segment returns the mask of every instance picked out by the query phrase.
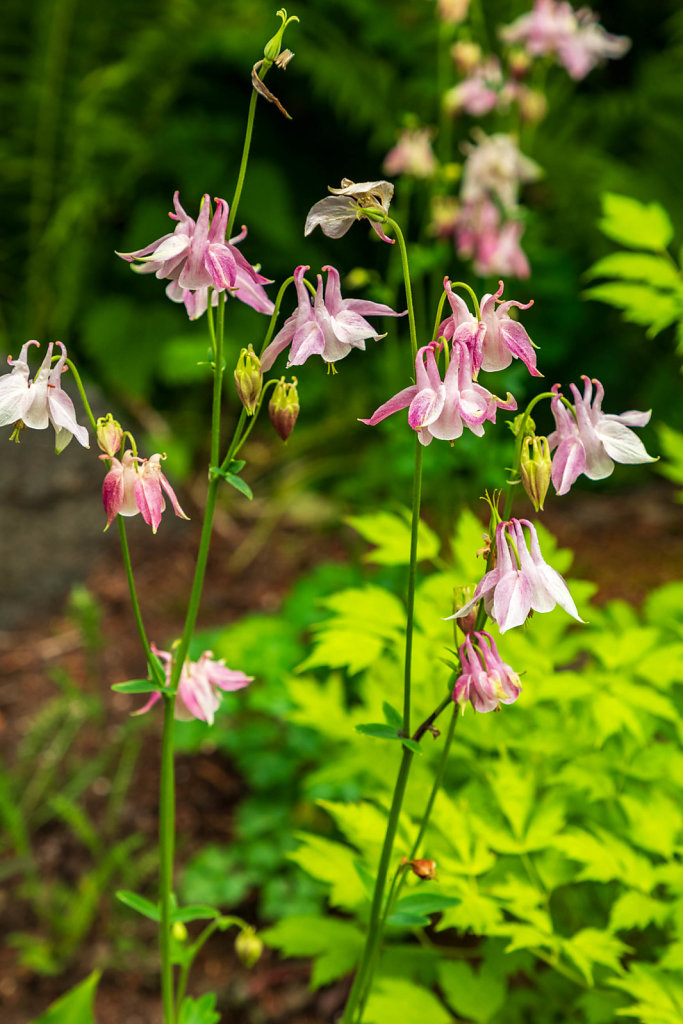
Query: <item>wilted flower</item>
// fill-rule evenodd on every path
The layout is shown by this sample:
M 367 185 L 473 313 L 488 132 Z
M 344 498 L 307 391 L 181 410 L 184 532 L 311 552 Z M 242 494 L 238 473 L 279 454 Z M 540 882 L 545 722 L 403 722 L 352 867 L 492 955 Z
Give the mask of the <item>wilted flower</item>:
M 235 691 L 245 687 L 254 680 L 242 672 L 229 669 L 223 659 L 215 660 L 211 651 L 205 651 L 195 663 L 188 659 L 184 664 L 180 676 L 175 704 L 174 716 L 177 720 L 186 721 L 198 719 L 213 725 L 215 712 L 220 705 L 220 691 Z M 154 653 L 164 665 L 167 681 L 170 682 L 173 660 L 172 655 L 151 645 Z M 146 704 L 135 714 L 142 714 L 149 710 L 161 697 L 160 692 L 154 692 Z
M 209 195 L 204 194 L 198 218 L 196 222 L 186 214 L 179 201 L 179 194 L 176 190 L 173 200 L 176 213 L 169 213 L 170 219 L 179 221 L 173 233 L 167 234 L 137 251 L 117 254 L 128 262 L 136 261 L 133 269 L 142 274 L 154 273 L 158 279 L 169 279 L 172 283 L 167 288 L 168 297 L 177 302 L 184 302 L 192 320 L 206 311 L 208 286 L 217 291 L 229 290 L 246 303 L 259 311 L 271 313 L 274 308 L 261 286 L 271 282 L 256 271 L 235 246 L 246 237 L 246 228 L 237 236 L 227 242 L 225 237 L 229 212 L 228 204 L 223 199 L 216 199 L 216 211 L 212 219 Z
M 624 55 L 630 47 L 630 41 L 627 37 L 611 35 L 597 22 L 597 15 L 588 8 L 581 8 L 576 12 L 566 0 L 535 0 L 533 11 L 523 15 L 501 31 L 501 38 L 508 43 L 524 43 L 530 56 L 554 55 L 574 79 L 580 79 L 586 76 L 601 59 L 616 59 Z
M 433 342 L 419 349 L 416 358 L 416 383 L 403 390 L 377 409 L 370 419 L 361 419 L 363 423 L 373 426 L 397 411 L 409 406 L 408 423 L 417 432 L 420 444 L 429 445 L 433 438 L 452 441 L 460 437 L 465 426 L 478 436 L 483 436 L 485 420 L 495 421 L 497 407 L 513 410 L 517 408 L 515 399 L 509 393 L 505 401 L 494 396 L 485 388 L 473 381 L 473 368 L 471 348 L 465 341 L 454 338 L 450 351 L 450 362 L 442 383 L 434 353 L 442 348 L 442 342 Z M 477 329 L 482 334 L 485 328 L 482 323 Z M 478 343 L 475 339 L 472 345 L 475 349 Z
M 144 521 L 156 532 L 166 505 L 162 490 L 167 494 L 176 515 L 185 519 L 189 518 L 182 509 L 171 486 L 160 468 L 160 461 L 166 455 L 156 454 L 147 460 L 133 455 L 132 451 L 126 449 L 121 460 L 115 457 L 111 457 L 111 466 L 104 480 L 102 496 L 107 518 L 107 529 L 117 515 L 134 516 L 141 512 Z M 99 459 L 107 459 L 108 455 L 102 455 Z
M 604 389 L 600 382 L 583 375 L 584 393 L 582 397 L 574 384 L 569 386 L 574 397 L 574 416 L 559 397 L 560 384 L 552 387 L 555 396 L 550 403 L 557 429 L 548 437 L 551 452 L 556 448 L 552 463 L 552 483 L 558 495 L 567 493 L 580 474 L 584 474 L 591 480 L 603 479 L 612 473 L 615 461 L 622 464 L 636 464 L 658 461 L 648 454 L 643 444 L 629 427 L 644 427 L 650 420 L 651 412 L 630 411 L 620 414 L 605 414 L 601 408 Z
M 307 237 L 318 225 L 326 236 L 334 238 L 342 237 L 363 213 L 364 209 L 381 211 L 388 215 L 389 206 L 394 193 L 394 185 L 384 180 L 356 183 L 346 178 L 342 180 L 340 189 L 328 187 L 332 195 L 320 200 L 310 209 L 306 220 L 304 233 Z M 372 228 L 382 240 L 393 244 L 394 240 L 387 237 L 380 222 L 368 217 Z
M 336 362 L 348 355 L 352 348 L 364 350 L 366 339 L 380 340 L 384 335 L 377 334 L 364 315 L 403 316 L 386 305 L 362 299 L 341 299 L 339 272 L 329 265 L 322 268 L 328 275 L 323 299 L 322 277 L 318 274 L 316 295 L 313 305 L 303 276 L 310 267 L 303 265 L 296 268 L 294 278 L 299 304 L 261 356 L 261 366 L 266 373 L 273 364 L 278 354 L 291 344 L 288 365 L 302 365 L 310 355 L 319 355 L 328 363 Z
M 563 577 L 543 560 L 535 527 L 527 520 L 510 519 L 499 523 L 496 529 L 496 567 L 486 574 L 477 586 L 472 599 L 450 618 L 460 618 L 466 615 L 479 600 L 483 599 L 486 614 L 498 624 L 501 633 L 525 622 L 531 611 L 544 612 L 552 610 L 557 604 L 578 621 L 582 622 Z M 523 527 L 528 528 L 530 551 L 525 540 Z
M 469 701 L 477 712 L 485 713 L 498 709 L 501 703 L 508 704 L 515 702 L 521 691 L 521 685 L 519 677 L 507 663 L 503 662 L 492 637 L 485 631 L 469 633 L 459 650 L 462 669 L 462 673 L 456 681 L 453 692 L 453 699 L 463 710 Z
M 383 170 L 388 174 L 393 176 L 404 174 L 417 178 L 427 179 L 433 176 L 436 170 L 436 160 L 431 145 L 431 132 L 429 128 L 408 129 L 402 133 L 396 145 L 387 153 L 383 165 Z
M 30 346 L 39 346 L 39 342 L 32 340 L 24 344 L 17 359 L 8 358 L 8 362 L 13 368 L 11 372 L 0 377 L 0 426 L 16 425 L 11 439 L 19 440 L 19 433 L 22 428 L 45 429 L 51 423 L 55 431 L 55 449 L 58 454 L 69 444 L 73 435 L 83 447 L 89 447 L 88 430 L 77 423 L 73 401 L 61 390 L 61 377 L 67 357 L 66 347 L 59 341 L 49 344 L 45 357 L 33 380 L 29 379 L 28 351 Z M 51 368 L 53 343 L 60 347 L 62 353 L 55 366 Z

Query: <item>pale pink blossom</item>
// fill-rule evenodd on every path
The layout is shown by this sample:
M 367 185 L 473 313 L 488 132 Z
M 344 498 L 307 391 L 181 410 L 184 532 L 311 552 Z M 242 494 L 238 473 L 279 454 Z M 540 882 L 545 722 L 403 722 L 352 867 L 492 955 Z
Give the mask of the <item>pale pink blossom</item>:
M 476 336 L 486 330 L 483 324 L 473 327 L 467 324 L 453 339 L 448 368 L 442 382 L 434 354 L 446 343 L 434 342 L 419 349 L 416 358 L 416 384 L 404 389 L 377 409 L 370 418 L 360 421 L 372 427 L 399 410 L 409 407 L 408 420 L 410 427 L 417 432 L 420 443 L 427 446 L 434 438 L 451 442 L 461 436 L 465 426 L 479 437 L 484 434 L 484 424 L 487 420 L 495 423 L 497 409 L 515 410 L 518 405 L 510 393 L 504 401 L 473 380 L 472 351 L 476 351 L 479 343 Z
M 178 222 L 174 231 L 161 237 L 143 248 L 129 253 L 116 253 L 123 259 L 134 264 L 133 269 L 142 274 L 154 273 L 157 278 L 171 280 L 166 293 L 174 302 L 184 302 L 193 320 L 206 310 L 208 288 L 212 287 L 217 292 L 227 291 L 259 311 L 271 313 L 274 307 L 263 290 L 262 285 L 272 283 L 253 268 L 236 246 L 246 235 L 246 229 L 228 242 L 225 237 L 229 213 L 228 203 L 221 199 L 216 199 L 216 211 L 212 218 L 209 194 L 203 196 L 200 212 L 196 222 L 183 210 L 177 190 L 173 198 L 175 212 L 168 216 Z
M 186 519 L 190 518 L 183 511 L 171 486 L 161 470 L 160 461 L 167 457 L 163 454 L 155 454 L 147 460 L 133 455 L 132 451 L 126 449 L 121 460 L 113 456 L 110 460 L 110 468 L 104 479 L 102 496 L 107 518 L 107 529 L 117 514 L 128 517 L 141 514 L 145 522 L 152 527 L 153 533 L 157 531 L 166 504 L 162 490 L 167 495 L 177 516 Z M 103 455 L 99 459 L 107 460 L 109 456 Z
M 0 426 L 14 425 L 17 439 L 20 428 L 45 429 L 50 423 L 55 431 L 55 449 L 58 454 L 69 444 L 74 435 L 83 447 L 89 447 L 89 438 L 87 429 L 77 423 L 73 402 L 61 388 L 61 376 L 65 369 L 67 351 L 62 342 L 50 343 L 43 361 L 33 380 L 31 380 L 28 362 L 28 351 L 30 346 L 39 346 L 39 342 L 32 340 L 24 344 L 17 359 L 7 358 L 12 371 L 0 377 Z M 61 349 L 61 356 L 51 369 L 53 343 Z
M 461 197 L 463 203 L 477 202 L 483 199 L 497 199 L 504 209 L 515 209 L 521 184 L 532 182 L 540 177 L 541 169 L 537 163 L 521 153 L 513 136 L 501 133 L 488 136 L 480 129 L 475 129 L 472 133 L 476 144 L 466 143 L 462 145 L 467 155 L 463 170 Z
M 507 102 L 503 89 L 504 81 L 499 60 L 495 57 L 489 57 L 470 70 L 469 75 L 447 92 L 443 100 L 445 109 L 452 114 L 463 112 L 475 117 L 483 116 Z
M 503 219 L 499 207 L 489 199 L 484 199 L 463 204 L 460 208 L 455 223 L 454 231 L 458 255 L 464 259 L 472 259 L 475 272 L 482 277 L 495 275 L 527 278 L 530 274 L 529 262 L 520 244 L 525 225 L 521 219 Z
M 555 450 L 552 462 L 552 483 L 558 495 L 567 493 L 579 475 L 583 474 L 594 481 L 611 476 L 615 462 L 623 464 L 638 464 L 657 461 L 647 453 L 643 444 L 629 427 L 644 427 L 650 420 L 651 412 L 630 411 L 620 414 L 604 414 L 601 407 L 604 391 L 600 381 L 583 376 L 584 392 L 582 397 L 575 384 L 570 385 L 574 400 L 574 413 L 564 404 L 559 395 L 560 385 L 556 385 L 551 389 L 556 393 L 550 404 L 557 428 L 548 438 L 550 450 Z
M 516 701 L 521 691 L 521 683 L 519 677 L 507 663 L 503 662 L 493 638 L 485 631 L 470 633 L 459 649 L 462 671 L 455 683 L 453 691 L 453 700 L 464 710 L 469 700 L 476 712 L 485 713 L 498 709 L 501 703 L 510 704 Z
M 196 662 L 186 660 L 180 674 L 174 710 L 174 717 L 182 722 L 197 719 L 213 725 L 215 713 L 221 702 L 220 693 L 238 691 L 253 682 L 253 677 L 227 667 L 223 659 L 215 660 L 211 651 L 205 651 Z M 151 645 L 154 653 L 163 664 L 168 684 L 171 677 L 173 659 L 170 653 L 158 649 L 155 645 Z M 134 714 L 146 713 L 161 697 L 161 692 L 155 692 L 141 709 Z
M 419 128 L 404 131 L 399 138 L 398 142 L 386 155 L 383 166 L 384 172 L 392 176 L 404 174 L 417 178 L 426 179 L 432 177 L 436 170 L 436 161 L 431 144 L 431 132 L 429 128 Z
M 318 274 L 316 294 L 313 304 L 303 276 L 310 267 L 301 265 L 295 269 L 294 278 L 299 304 L 261 356 L 261 366 L 264 372 L 270 369 L 279 353 L 291 345 L 288 366 L 302 364 L 312 355 L 320 355 L 327 363 L 333 363 L 347 356 L 353 348 L 364 350 L 366 339 L 380 340 L 384 336 L 377 333 L 364 316 L 403 316 L 386 305 L 362 299 L 342 299 L 339 272 L 329 265 L 322 268 L 328 274 L 323 298 L 322 276 Z
M 530 521 L 513 519 L 498 523 L 495 536 L 496 550 L 496 565 L 483 578 L 477 586 L 472 599 L 450 618 L 461 618 L 466 616 L 478 601 L 483 600 L 486 614 L 498 624 L 501 633 L 524 623 L 532 611 L 548 612 L 558 605 L 579 622 L 583 622 L 579 615 L 566 583 L 560 574 L 546 563 L 542 556 L 536 530 Z M 529 548 L 526 541 L 523 527 L 529 530 Z

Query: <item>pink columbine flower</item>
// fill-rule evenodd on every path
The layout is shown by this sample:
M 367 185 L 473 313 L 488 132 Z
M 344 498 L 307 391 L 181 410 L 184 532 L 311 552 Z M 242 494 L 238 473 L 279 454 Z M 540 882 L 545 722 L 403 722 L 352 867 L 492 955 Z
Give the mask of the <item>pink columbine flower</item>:
M 552 462 L 552 481 L 558 496 L 567 493 L 580 474 L 593 480 L 604 479 L 612 473 L 615 461 L 622 464 L 637 464 L 658 461 L 648 454 L 643 444 L 629 427 L 643 427 L 650 421 L 651 411 L 641 412 L 633 410 L 620 414 L 605 414 L 601 408 L 604 390 L 600 382 L 583 375 L 584 391 L 583 397 L 574 383 L 570 386 L 574 399 L 574 416 L 559 397 L 560 385 L 553 385 L 555 395 L 550 404 L 557 428 L 548 438 L 551 452 L 556 449 Z
M 67 357 L 66 347 L 59 341 L 55 343 L 61 350 L 62 355 L 51 370 L 53 343 L 49 343 L 45 357 L 33 380 L 29 379 L 28 351 L 30 346 L 39 346 L 39 342 L 32 340 L 24 344 L 17 359 L 8 358 L 8 362 L 13 368 L 11 372 L 0 377 L 0 426 L 17 425 L 13 436 L 17 441 L 20 428 L 44 429 L 51 423 L 55 431 L 55 449 L 58 454 L 69 444 L 73 435 L 83 447 L 89 448 L 89 438 L 87 429 L 77 423 L 73 401 L 61 390 L 61 377 Z
M 504 302 L 500 299 L 504 286 L 502 280 L 496 293 L 484 295 L 481 304 L 481 323 L 473 316 L 464 300 L 452 288 L 449 279 L 445 277 L 444 285 L 452 311 L 451 315 L 442 322 L 438 329 L 438 335 L 445 338 L 464 341 L 471 347 L 475 373 L 482 369 L 490 373 L 505 368 L 512 362 L 513 357 L 521 360 L 533 376 L 543 376 L 536 368 L 536 355 L 526 329 L 518 322 L 509 318 L 508 311 L 513 306 L 526 310 L 533 304 L 533 300 L 524 305 L 512 299 Z
M 509 393 L 505 401 L 494 396 L 485 388 L 473 381 L 473 368 L 471 347 L 455 337 L 451 347 L 449 365 L 442 383 L 434 353 L 442 348 L 442 342 L 433 342 L 419 349 L 416 358 L 416 384 L 404 389 L 377 409 L 370 419 L 360 419 L 363 423 L 373 426 L 399 410 L 409 406 L 408 423 L 417 432 L 420 443 L 426 446 L 435 438 L 451 442 L 461 436 L 465 425 L 477 436 L 483 436 L 485 420 L 495 421 L 497 408 L 512 410 L 517 408 L 515 399 Z M 479 325 L 479 332 L 484 330 L 483 325 Z
M 169 213 L 170 219 L 179 221 L 174 232 L 165 235 L 137 251 L 117 254 L 128 262 L 136 261 L 133 269 L 142 274 L 154 273 L 158 279 L 169 279 L 172 283 L 167 288 L 167 294 L 173 301 L 185 303 L 190 318 L 194 319 L 206 310 L 208 286 L 217 292 L 227 290 L 257 311 L 271 313 L 274 308 L 261 286 L 271 282 L 253 268 L 236 246 L 246 235 L 246 229 L 228 242 L 225 237 L 229 212 L 228 204 L 222 199 L 216 199 L 216 211 L 212 219 L 209 195 L 204 194 L 198 218 L 196 222 L 185 213 L 176 190 L 173 200 L 176 213 Z
M 394 193 L 394 184 L 384 180 L 356 183 L 344 178 L 339 189 L 328 187 L 328 191 L 333 194 L 317 202 L 310 210 L 307 216 L 304 233 L 307 237 L 318 225 L 326 236 L 333 238 L 342 237 L 362 214 L 363 209 L 376 210 L 388 214 L 389 206 Z M 368 218 L 373 231 L 384 241 L 393 244 L 394 240 L 385 235 L 381 222 Z
M 211 651 L 205 651 L 196 662 L 187 660 L 183 666 L 179 681 L 173 716 L 179 721 L 188 721 L 198 719 L 213 725 L 215 712 L 220 705 L 220 692 L 230 692 L 242 689 L 252 682 L 254 678 L 239 671 L 228 669 L 223 659 L 215 660 Z M 152 650 L 162 662 L 169 682 L 172 668 L 172 655 L 157 648 L 152 644 Z M 143 707 L 134 714 L 142 714 L 149 710 L 161 697 L 160 692 L 155 692 Z
M 507 211 L 504 218 L 498 205 L 488 198 L 482 198 L 462 204 L 453 226 L 458 255 L 464 259 L 473 259 L 475 273 L 483 277 L 493 275 L 526 278 L 530 275 L 529 262 L 521 247 L 521 237 L 525 228 L 523 221 L 516 217 L 517 209 Z
M 630 40 L 626 37 L 611 35 L 597 22 L 597 15 L 588 8 L 581 8 L 576 12 L 566 0 L 535 0 L 533 10 L 517 19 L 501 31 L 501 38 L 508 43 L 523 43 L 531 56 L 554 55 L 574 79 L 580 79 L 586 76 L 601 59 L 617 59 L 624 55 L 630 47 Z
M 462 145 L 467 155 L 463 170 L 461 197 L 462 203 L 477 202 L 483 199 L 496 199 L 506 211 L 516 208 L 520 185 L 537 180 L 542 172 L 537 163 L 521 153 L 513 136 L 502 133 L 487 136 L 480 128 L 472 131 L 476 144 L 466 143 Z
M 504 81 L 499 60 L 495 57 L 489 57 L 470 69 L 469 74 L 460 82 L 444 95 L 444 106 L 449 113 L 456 115 L 462 111 L 476 117 L 485 115 L 495 108 L 506 103 L 506 95 L 503 91 Z
M 484 631 L 470 633 L 459 649 L 462 669 L 462 673 L 456 681 L 453 692 L 453 700 L 461 707 L 463 712 L 468 701 L 472 703 L 474 710 L 483 713 L 497 710 L 501 703 L 510 704 L 516 701 L 521 691 L 521 685 L 519 677 L 507 663 L 503 662 L 495 643 L 489 633 Z
M 498 524 L 496 531 L 497 566 L 487 573 L 477 586 L 472 599 L 450 618 L 462 618 L 483 598 L 486 614 L 498 624 L 501 633 L 524 623 L 532 610 L 539 612 L 549 612 L 557 604 L 578 621 L 583 623 L 563 577 L 543 560 L 535 527 L 527 520 L 512 519 Z M 523 527 L 529 530 L 529 548 L 526 541 Z
M 261 367 L 264 372 L 270 369 L 279 353 L 291 344 L 288 366 L 302 364 L 312 355 L 320 355 L 327 363 L 333 363 L 347 356 L 353 347 L 364 350 L 366 339 L 380 340 L 384 335 L 377 334 L 364 315 L 403 316 L 386 305 L 362 299 L 342 299 L 339 272 L 329 265 L 322 268 L 328 275 L 323 299 L 322 275 L 318 275 L 316 295 L 313 304 L 304 280 L 304 274 L 310 268 L 303 264 L 295 269 L 294 279 L 298 297 L 298 306 L 266 349 L 261 358 Z
M 387 174 L 394 176 L 405 174 L 416 178 L 427 179 L 432 177 L 436 171 L 436 159 L 433 152 L 430 139 L 432 133 L 428 127 L 403 131 L 396 145 L 387 153 L 383 165 L 383 169 Z
M 117 457 L 110 458 L 111 466 L 104 480 L 102 496 L 107 518 L 107 529 L 117 515 L 134 516 L 141 512 L 144 521 L 152 527 L 153 533 L 156 533 L 166 506 L 162 490 L 168 496 L 176 515 L 182 518 L 189 519 L 182 509 L 170 484 L 161 470 L 160 461 L 166 458 L 166 454 L 155 454 L 147 460 L 133 455 L 132 451 L 126 450 L 120 461 Z M 102 455 L 100 459 L 108 459 L 107 455 Z

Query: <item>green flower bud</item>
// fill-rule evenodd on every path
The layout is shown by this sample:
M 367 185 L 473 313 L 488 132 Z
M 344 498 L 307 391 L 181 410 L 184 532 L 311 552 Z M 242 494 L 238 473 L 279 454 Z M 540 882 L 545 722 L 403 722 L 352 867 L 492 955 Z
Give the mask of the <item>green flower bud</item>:
M 106 417 L 100 417 L 97 421 L 97 442 L 100 449 L 109 457 L 114 457 L 119 450 L 123 439 L 123 430 L 121 426 L 113 417 L 109 412 Z
M 547 436 L 525 436 L 522 446 L 520 461 L 520 472 L 522 483 L 526 492 L 533 504 L 536 511 L 543 510 L 543 504 L 550 483 L 552 462 Z
M 274 36 L 269 40 L 264 49 L 264 58 L 266 61 L 275 62 L 281 51 L 283 36 L 285 30 L 288 24 L 293 21 L 299 21 L 298 17 L 294 16 L 287 17 L 287 11 L 283 8 L 277 11 L 277 16 L 282 19 L 282 24 Z
M 274 428 L 283 441 L 287 440 L 293 429 L 300 410 L 297 388 L 297 378 L 292 378 L 292 383 L 286 383 L 283 376 L 276 384 L 269 406 L 269 415 Z
M 263 943 L 252 927 L 245 927 L 237 936 L 235 942 L 235 950 L 241 962 L 248 968 L 253 967 L 260 958 L 263 950 Z
M 254 415 L 263 386 L 263 375 L 259 358 L 255 353 L 251 343 L 247 349 L 242 347 L 234 374 L 236 389 L 239 397 L 248 415 Z
M 187 928 L 183 922 L 177 921 L 172 924 L 172 934 L 175 940 L 179 942 L 186 942 L 188 935 Z

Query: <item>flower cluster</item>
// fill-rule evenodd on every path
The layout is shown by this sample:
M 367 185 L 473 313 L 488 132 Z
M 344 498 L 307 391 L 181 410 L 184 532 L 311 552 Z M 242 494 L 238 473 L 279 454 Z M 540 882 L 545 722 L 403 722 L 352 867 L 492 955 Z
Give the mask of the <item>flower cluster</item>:
M 121 258 L 134 264 L 133 270 L 145 274 L 154 273 L 157 278 L 170 280 L 165 292 L 172 301 L 184 303 L 190 319 L 196 319 L 206 311 L 208 303 L 208 289 L 213 288 L 213 305 L 218 304 L 218 292 L 231 294 L 257 311 L 272 314 L 274 307 L 262 285 L 272 283 L 260 274 L 245 258 L 236 246 L 246 237 L 246 228 L 236 237 L 226 240 L 229 211 L 228 205 L 223 199 L 216 199 L 216 211 L 212 218 L 209 194 L 204 194 L 197 222 L 188 216 L 179 201 L 179 194 L 176 190 L 173 199 L 175 213 L 169 213 L 169 217 L 178 222 L 173 232 L 166 234 L 141 249 L 126 253 L 117 253 Z
M 497 649 L 495 642 L 488 632 L 483 631 L 469 633 L 459 650 L 462 671 L 455 683 L 453 691 L 453 700 L 464 710 L 469 700 L 476 711 L 484 713 L 498 709 L 501 703 L 508 704 L 515 702 L 521 691 L 521 685 L 519 677 L 508 664 L 503 661 Z
M 583 397 L 574 383 L 569 387 L 574 398 L 573 413 L 560 398 L 560 384 L 551 388 L 555 395 L 551 402 L 556 429 L 548 438 L 550 449 L 554 453 L 552 464 L 552 483 L 558 495 L 566 494 L 581 473 L 593 480 L 603 479 L 612 473 L 615 461 L 622 464 L 637 464 L 657 461 L 647 453 L 643 444 L 629 427 L 644 427 L 649 421 L 652 412 L 629 411 L 619 414 L 605 414 L 601 407 L 604 391 L 600 381 L 583 376 L 584 386 Z
M 535 0 L 533 10 L 521 16 L 501 31 L 503 42 L 523 44 L 531 57 L 552 56 L 565 68 L 571 77 L 578 80 L 584 78 L 602 59 L 616 59 L 622 57 L 630 48 L 630 40 L 626 37 L 609 34 L 598 22 L 598 16 L 587 7 L 575 11 L 567 0 Z
M 333 363 L 347 356 L 353 347 L 364 350 L 366 339 L 380 340 L 384 335 L 377 334 L 372 326 L 364 317 L 369 315 L 388 316 L 403 316 L 384 304 L 358 299 L 342 299 L 339 272 L 329 265 L 322 268 L 328 275 L 323 298 L 322 276 L 318 274 L 315 298 L 313 304 L 303 277 L 309 266 L 301 265 L 295 269 L 294 278 L 298 299 L 298 306 L 266 349 L 261 358 L 262 371 L 268 371 L 281 351 L 291 344 L 288 365 L 301 365 L 312 355 L 319 355 L 328 363 Z
M 45 429 L 50 423 L 55 431 L 55 449 L 58 454 L 68 445 L 74 436 L 83 447 L 89 447 L 88 430 L 77 423 L 73 402 L 61 388 L 61 377 L 66 367 L 67 351 L 64 345 L 59 341 L 49 344 L 41 366 L 31 382 L 28 361 L 29 346 L 39 346 L 39 342 L 32 340 L 24 344 L 17 359 L 7 358 L 13 371 L 0 377 L 0 426 L 14 425 L 13 439 L 18 440 L 22 428 Z M 54 343 L 61 349 L 61 355 L 53 367 L 51 367 Z
M 174 715 L 177 720 L 186 721 L 197 719 L 213 725 L 215 712 L 220 705 L 220 693 L 241 690 L 253 681 L 253 677 L 227 667 L 223 659 L 215 660 L 211 651 L 205 651 L 195 663 L 188 659 L 184 664 L 180 676 L 175 704 Z M 151 649 L 164 665 L 167 681 L 170 682 L 173 659 L 171 653 L 160 650 L 153 644 Z M 146 713 L 161 697 L 161 693 L 155 692 L 143 707 L 134 714 Z
M 524 623 L 532 611 L 548 612 L 558 605 L 578 621 L 582 622 L 568 588 L 562 576 L 544 561 L 535 527 L 527 520 L 513 519 L 499 523 L 495 533 L 496 565 L 483 578 L 477 586 L 471 600 L 449 618 L 465 618 L 479 600 L 483 600 L 486 613 L 499 627 L 501 633 Z M 529 531 L 529 547 L 526 541 L 523 527 Z

